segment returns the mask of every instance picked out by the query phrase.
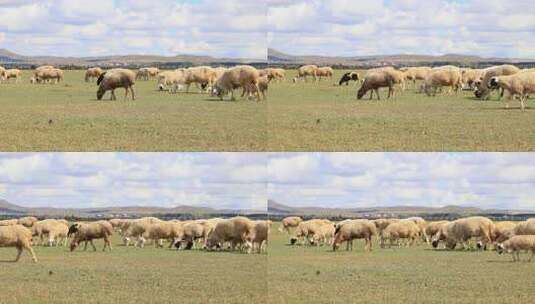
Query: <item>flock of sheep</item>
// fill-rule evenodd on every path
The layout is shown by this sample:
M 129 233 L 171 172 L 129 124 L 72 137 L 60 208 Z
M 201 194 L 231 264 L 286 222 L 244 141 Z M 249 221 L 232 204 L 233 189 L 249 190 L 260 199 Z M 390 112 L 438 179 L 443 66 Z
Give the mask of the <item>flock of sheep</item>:
M 114 219 L 91 222 L 78 222 L 70 224 L 65 220 L 47 219 L 39 221 L 36 217 L 26 217 L 0 221 L 0 247 L 15 247 L 18 252 L 15 262 L 19 260 L 23 250 L 28 251 L 34 262 L 38 262 L 32 247 L 35 237 L 38 245 L 49 246 L 66 246 L 69 239 L 71 252 L 83 243 L 86 251 L 88 243 L 96 250 L 93 240 L 98 239 L 103 239 L 104 243 L 103 251 L 112 250 L 111 237 L 115 232 L 119 234 L 126 246 L 132 245 L 143 248 L 146 242 L 151 242 L 158 248 L 163 247 L 163 242 L 167 240 L 169 248 L 185 249 L 200 248 L 207 250 L 221 250 L 225 249 L 242 251 L 249 253 L 256 252 L 261 253 L 266 251 L 269 230 L 271 225 L 271 221 L 258 220 L 254 221 L 242 216 L 226 219 L 217 218 L 183 221 L 175 220 L 165 221 L 152 217 L 147 217 L 139 219 Z
M 458 92 L 463 89 L 473 90 L 476 97 L 483 100 L 488 100 L 493 90 L 501 90 L 500 98 L 504 96 L 504 91 L 509 92 L 505 107 L 509 107 L 510 100 L 516 98 L 520 101 L 521 109 L 525 110 L 525 104 L 529 95 L 535 93 L 535 69 L 526 69 L 522 70 L 512 65 L 503 65 L 495 66 L 484 69 L 461 68 L 450 65 L 432 68 L 428 67 L 408 67 L 397 69 L 390 67 L 375 68 L 367 70 L 362 78 L 357 71 L 345 73 L 339 81 L 339 85 L 347 84 L 351 81 L 362 82 L 356 97 L 361 100 L 369 91 L 371 100 L 374 92 L 380 100 L 379 88 L 388 88 L 388 98 L 394 97 L 396 90 L 406 90 L 411 82 L 420 93 L 425 93 L 430 96 L 434 96 L 444 88 L 448 89 L 446 93 L 450 94 Z M 296 82 L 301 79 L 306 82 L 310 76 L 316 81 L 320 81 L 323 77 L 332 78 L 333 70 L 329 67 L 319 67 L 315 65 L 306 65 L 299 68 L 297 76 L 292 80 Z M 417 81 L 422 83 L 417 89 Z
M 365 239 L 365 250 L 372 251 L 372 239 L 375 237 L 382 248 L 393 245 L 402 246 L 411 246 L 421 240 L 437 248 L 442 242 L 445 249 L 454 250 L 458 244 L 464 249 L 470 249 L 473 240 L 479 249 L 486 249 L 492 246 L 500 254 L 505 252 L 513 254 L 513 261 L 520 261 L 519 254 L 523 250 L 531 252 L 528 262 L 535 256 L 535 219 L 519 222 L 504 221 L 494 222 L 485 217 L 478 216 L 463 218 L 453 221 L 446 221 L 426 222 L 422 217 L 413 217 L 405 219 L 382 219 L 370 220 L 366 219 L 346 220 L 336 223 L 326 219 L 315 219 L 304 221 L 299 217 L 291 217 L 283 218 L 279 231 L 291 234 L 290 244 L 317 245 L 330 245 L 335 252 L 344 241 L 347 245 L 346 250 L 352 250 L 354 239 Z M 295 228 L 292 234 L 290 228 Z

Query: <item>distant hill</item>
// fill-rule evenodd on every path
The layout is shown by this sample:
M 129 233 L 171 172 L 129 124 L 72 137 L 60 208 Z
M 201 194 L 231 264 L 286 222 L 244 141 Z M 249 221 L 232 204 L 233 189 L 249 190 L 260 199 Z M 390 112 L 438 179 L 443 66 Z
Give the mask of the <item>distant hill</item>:
M 421 216 L 427 218 L 454 218 L 462 216 L 481 215 L 487 215 L 496 217 L 505 216 L 513 216 L 525 214 L 533 214 L 533 212 L 522 210 L 483 209 L 475 207 L 453 206 L 446 206 L 437 208 L 412 206 L 371 207 L 359 208 L 335 208 L 313 207 L 292 207 L 276 202 L 272 200 L 268 200 L 268 213 L 271 218 L 279 218 L 292 215 L 307 217 L 348 218 L 370 218 L 393 217 L 398 217 Z
M 24 56 L 5 49 L 0 49 L 0 64 L 5 65 L 10 65 L 22 67 L 27 67 L 48 64 L 61 67 L 74 66 L 84 67 L 95 66 L 108 67 L 131 66 L 146 66 L 150 65 L 157 66 L 173 66 L 210 65 L 261 64 L 266 63 L 265 59 L 251 59 L 243 58 L 239 59 L 233 58 L 219 58 L 207 56 L 182 55 L 172 56 L 144 55 L 127 55 L 105 56 L 83 57 L 42 56 Z
M 461 66 L 482 66 L 495 64 L 512 63 L 524 65 L 535 64 L 535 59 L 505 58 L 486 58 L 477 56 L 453 54 L 447 54 L 440 56 L 403 54 L 397 55 L 356 56 L 348 57 L 332 56 L 334 57 L 312 55 L 298 56 L 287 54 L 274 49 L 268 49 L 268 60 L 269 64 L 278 65 L 294 65 L 311 64 L 337 66 L 358 67 L 396 66 L 427 65 L 434 65 L 453 64 Z
M 182 215 L 193 216 L 201 216 L 224 215 L 232 216 L 237 215 L 256 215 L 265 214 L 266 210 L 254 210 L 242 209 L 238 210 L 232 209 L 217 209 L 213 208 L 182 205 L 170 208 L 160 207 L 131 206 L 119 207 L 87 208 L 49 208 L 45 207 L 37 208 L 28 208 L 19 206 L 8 202 L 8 201 L 0 199 L 0 216 L 9 216 L 32 215 L 40 217 L 77 217 L 82 218 L 133 217 L 150 216 L 148 215 L 159 216 L 178 216 Z

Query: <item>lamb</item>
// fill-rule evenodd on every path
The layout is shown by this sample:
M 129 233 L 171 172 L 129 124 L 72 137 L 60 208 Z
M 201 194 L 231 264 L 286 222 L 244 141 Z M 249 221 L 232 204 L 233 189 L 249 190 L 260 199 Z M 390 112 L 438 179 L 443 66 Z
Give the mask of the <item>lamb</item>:
M 286 231 L 287 234 L 290 234 L 290 228 L 294 228 L 296 227 L 303 221 L 302 218 L 295 216 L 289 216 L 291 217 L 286 217 L 282 220 L 281 225 L 278 230 L 281 232 Z
M 389 246 L 393 246 L 394 240 L 400 248 L 401 244 L 400 240 L 406 240 L 405 246 L 412 246 L 415 242 L 419 235 L 420 229 L 413 221 L 409 220 L 401 220 L 397 222 L 392 223 L 385 228 L 383 232 L 383 238 L 385 239 L 381 241 L 383 245 L 385 240 L 389 240 Z
M 358 73 L 353 71 L 354 72 L 348 72 L 343 75 L 339 82 L 339 86 L 342 86 L 343 84 L 347 84 L 345 85 L 348 86 L 350 81 L 353 81 L 358 82 L 360 78 Z
M 476 89 L 474 93 L 476 97 L 482 100 L 487 100 L 490 96 L 491 90 L 488 86 L 491 78 L 497 76 L 506 76 L 515 74 L 521 71 L 520 69 L 512 65 L 502 65 L 498 66 L 494 66 L 483 70 L 483 76 L 475 82 Z M 503 90 L 500 96 L 501 98 L 503 95 Z
M 456 67 L 451 67 L 447 66 L 447 67 L 436 68 L 430 71 L 427 76 L 425 80 L 425 84 L 424 89 L 425 93 L 429 96 L 436 96 L 437 90 L 445 86 L 451 88 L 451 92 L 458 92 L 461 87 L 461 77 L 460 70 Z
M 531 251 L 531 255 L 527 261 L 531 263 L 531 261 L 535 255 L 535 235 L 518 235 L 512 237 L 504 242 L 500 244 L 498 244 L 496 249 L 499 255 L 505 252 L 511 253 L 513 258 L 513 262 L 520 261 L 520 251 L 522 250 Z
M 259 87 L 258 85 L 260 76 L 258 70 L 251 66 L 237 66 L 237 67 L 227 70 L 215 83 L 213 90 L 213 95 L 218 96 L 222 101 L 224 96 L 230 93 L 231 95 L 231 100 L 235 100 L 234 95 L 234 90 L 242 87 L 244 91 L 242 94 L 242 98 L 246 92 L 252 92 L 256 97 L 257 101 L 260 101 Z
M 232 251 L 235 250 L 237 246 L 244 245 L 245 248 L 252 248 L 252 243 L 247 239 L 251 239 L 250 235 L 254 229 L 255 223 L 246 217 L 235 217 L 230 219 L 220 220 L 216 225 L 213 231 L 208 238 L 206 244 L 207 250 L 222 249 L 225 242 L 230 242 Z
M 357 98 L 360 100 L 368 91 L 372 90 L 370 97 L 370 101 L 373 97 L 373 91 L 375 91 L 377 95 L 377 99 L 380 101 L 379 88 L 385 87 L 389 87 L 388 98 L 394 95 L 394 85 L 396 80 L 393 75 L 386 70 L 382 70 L 380 71 L 376 71 L 370 72 L 366 75 L 363 83 L 357 94 Z
M 20 225 L 22 225 L 28 228 L 32 227 L 34 223 L 38 221 L 37 217 L 29 216 L 27 217 L 23 217 L 18 219 L 17 223 Z
M 68 234 L 73 235 L 73 239 L 71 242 L 70 251 L 73 251 L 79 246 L 80 242 L 85 241 L 90 243 L 95 251 L 97 250 L 93 242 L 94 239 L 104 239 L 104 245 L 103 250 L 104 252 L 108 246 L 110 252 L 112 250 L 111 241 L 111 237 L 113 234 L 113 228 L 111 224 L 107 221 L 102 220 L 102 221 L 93 222 L 89 223 L 76 223 L 72 225 L 69 229 Z
M 18 69 L 8 69 L 4 71 L 3 76 L 4 74 L 3 78 L 6 80 L 13 79 L 15 79 L 15 83 L 18 83 L 20 80 L 22 76 L 22 71 Z
M 348 245 L 345 250 L 353 250 L 353 239 L 365 239 L 366 244 L 365 246 L 365 250 L 370 251 L 372 250 L 372 237 L 377 235 L 377 230 L 374 222 L 367 220 L 352 220 L 346 221 L 336 227 L 334 239 L 333 244 L 333 251 L 336 251 L 340 244 L 345 241 Z
M 500 88 L 508 91 L 509 95 L 506 101 L 505 107 L 509 109 L 509 103 L 513 96 L 518 95 L 520 99 L 521 109 L 523 112 L 525 108 L 525 103 L 528 99 L 529 95 L 535 93 L 535 71 L 528 71 L 506 76 L 495 76 L 491 78 L 488 85 L 489 89 L 493 89 Z
M 97 79 L 102 75 L 104 71 L 99 67 L 92 67 L 94 68 L 89 68 L 86 70 L 85 77 L 85 82 L 88 82 L 94 80 L 92 79 Z
M 318 81 L 321 81 L 322 77 L 332 79 L 334 72 L 332 68 L 330 67 L 321 67 L 316 70 L 316 76 L 318 77 Z
M 31 231 L 27 228 L 21 225 L 11 225 L 9 226 L 0 226 L 0 247 L 14 247 L 18 250 L 17 256 L 14 261 L 17 262 L 19 261 L 23 250 L 27 251 L 31 254 L 33 262 L 37 263 L 37 259 L 33 250 L 32 245 L 32 235 Z
M 114 90 L 121 87 L 125 89 L 125 101 L 127 98 L 129 89 L 131 92 L 132 100 L 135 100 L 135 93 L 134 89 L 135 79 L 135 74 L 131 70 L 118 68 L 119 69 L 112 69 L 105 72 L 98 78 L 97 83 L 99 87 L 97 94 L 97 99 L 101 100 L 106 91 L 111 90 L 111 100 L 116 100 L 116 97 L 114 93 Z
M 432 245 L 436 248 L 440 239 L 445 240 L 446 248 L 453 250 L 456 246 L 457 243 L 461 243 L 464 249 L 468 249 L 469 247 L 467 243 L 473 237 L 477 238 L 481 241 L 483 249 L 492 242 L 492 237 L 494 234 L 494 223 L 489 219 L 484 217 L 476 216 L 474 217 L 462 218 L 445 225 L 433 239 Z
M 316 80 L 317 82 L 317 73 L 318 67 L 315 65 L 307 65 L 300 67 L 298 70 L 298 76 L 293 79 L 294 83 L 297 82 L 298 79 L 303 78 L 307 83 L 308 79 L 307 77 L 312 76 L 315 82 Z

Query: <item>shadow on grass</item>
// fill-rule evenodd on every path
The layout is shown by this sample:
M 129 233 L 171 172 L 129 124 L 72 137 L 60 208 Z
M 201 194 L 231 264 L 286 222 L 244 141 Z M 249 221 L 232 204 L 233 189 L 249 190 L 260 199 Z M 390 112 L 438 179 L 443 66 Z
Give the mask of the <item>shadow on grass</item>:
M 17 263 L 17 260 L 16 262 L 13 258 L 13 260 L 0 260 L 0 263 Z

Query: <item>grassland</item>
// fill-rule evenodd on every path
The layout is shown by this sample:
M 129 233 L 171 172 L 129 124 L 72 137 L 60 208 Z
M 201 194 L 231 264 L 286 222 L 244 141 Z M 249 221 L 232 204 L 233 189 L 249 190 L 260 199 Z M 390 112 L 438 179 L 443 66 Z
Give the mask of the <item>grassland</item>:
M 393 100 L 385 100 L 387 91 L 382 91 L 382 101 L 357 100 L 356 95 L 358 87 L 354 85 L 339 87 L 337 83 L 344 71 L 337 70 L 333 80 L 325 80 L 319 83 L 293 83 L 289 81 L 271 85 L 269 94 L 268 117 L 268 150 L 273 151 L 531 151 L 535 150 L 535 108 L 532 100 L 528 104 L 529 108 L 524 112 L 520 112 L 518 102 L 511 103 L 512 108 L 505 110 L 502 101 L 494 100 L 483 102 L 475 99 L 472 92 L 464 92 L 456 96 L 443 96 L 430 97 L 416 93 L 414 89 L 402 93 Z M 289 71 L 286 78 L 290 79 L 295 75 L 295 71 Z
M 269 303 L 532 303 L 535 282 L 535 262 L 512 263 L 510 255 L 500 256 L 495 252 L 433 250 L 424 245 L 409 248 L 381 249 L 376 245 L 372 253 L 366 253 L 363 249 L 363 242 L 355 242 L 354 251 L 346 252 L 344 243 L 342 251 L 332 252 L 330 247 L 316 247 L 288 246 L 288 236 L 277 231 L 278 223 L 272 229 L 269 246 L 268 269 Z M 528 255 L 522 255 L 521 259 L 526 259 Z
M 101 252 L 102 242 L 95 242 L 99 251 L 95 252 L 91 250 L 70 252 L 65 248 L 34 247 L 39 260 L 38 264 L 32 263 L 30 257 L 25 253 L 18 264 L 5 261 L 14 259 L 16 252 L 15 248 L 0 248 L 0 271 L 2 283 L 0 287 L 0 303 L 265 303 L 267 296 L 266 274 L 267 254 L 244 254 L 228 252 L 208 252 L 197 250 L 179 252 L 167 249 L 156 249 L 150 246 L 143 249 L 120 246 L 116 237 L 113 252 Z
M 123 101 L 124 89 L 117 90 L 117 101 L 96 101 L 96 83 L 84 83 L 83 78 L 83 71 L 66 71 L 64 83 L 57 85 L 31 85 L 29 81 L 31 71 L 24 71 L 22 83 L 0 84 L 0 107 L 0 151 L 264 151 L 267 143 L 266 133 L 266 104 L 243 100 L 235 102 L 221 102 L 204 94 L 190 93 L 168 94 L 156 90 L 156 81 L 138 81 L 136 85 L 137 101 Z M 198 92 L 193 86 L 191 92 Z

